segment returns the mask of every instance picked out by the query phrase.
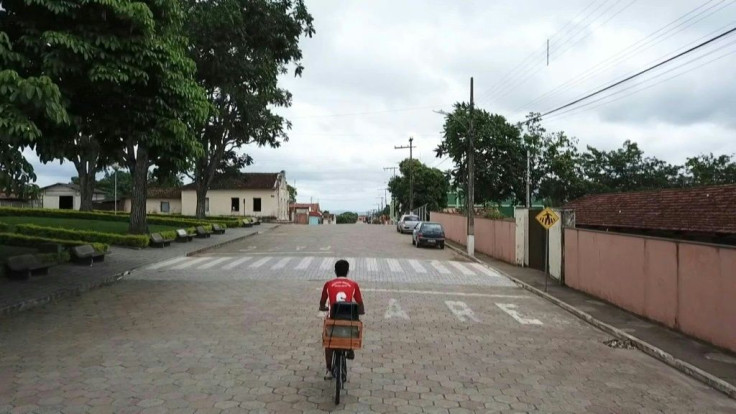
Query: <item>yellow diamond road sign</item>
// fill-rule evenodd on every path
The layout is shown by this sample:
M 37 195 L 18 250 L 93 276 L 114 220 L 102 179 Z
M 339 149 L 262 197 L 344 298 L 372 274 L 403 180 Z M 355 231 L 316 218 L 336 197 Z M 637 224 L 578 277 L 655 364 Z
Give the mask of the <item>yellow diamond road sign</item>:
M 561 218 L 553 210 L 549 208 L 545 208 L 536 216 L 536 220 L 544 227 L 548 230 L 558 222 Z

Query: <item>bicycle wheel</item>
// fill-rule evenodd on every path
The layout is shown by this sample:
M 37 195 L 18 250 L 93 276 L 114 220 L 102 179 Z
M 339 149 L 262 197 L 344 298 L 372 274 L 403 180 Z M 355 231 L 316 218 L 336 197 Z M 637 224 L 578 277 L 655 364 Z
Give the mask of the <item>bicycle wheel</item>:
M 335 382 L 336 387 L 335 392 L 335 403 L 336 405 L 340 403 L 340 393 L 342 386 L 342 362 L 343 357 L 341 357 L 342 351 L 335 351 L 333 361 L 333 368 L 334 372 L 333 374 Z
M 347 353 L 343 352 L 341 357 L 341 361 L 342 381 L 341 380 L 342 389 L 344 389 L 344 386 L 347 381 L 347 361 L 346 354 Z

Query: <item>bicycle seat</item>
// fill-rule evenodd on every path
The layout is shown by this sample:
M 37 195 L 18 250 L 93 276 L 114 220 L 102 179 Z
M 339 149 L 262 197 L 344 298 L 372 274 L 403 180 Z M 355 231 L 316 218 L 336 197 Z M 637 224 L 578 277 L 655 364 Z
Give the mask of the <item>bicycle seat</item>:
M 352 302 L 337 302 L 331 307 L 330 312 L 330 318 L 338 320 L 348 320 L 355 321 L 359 320 L 359 304 Z

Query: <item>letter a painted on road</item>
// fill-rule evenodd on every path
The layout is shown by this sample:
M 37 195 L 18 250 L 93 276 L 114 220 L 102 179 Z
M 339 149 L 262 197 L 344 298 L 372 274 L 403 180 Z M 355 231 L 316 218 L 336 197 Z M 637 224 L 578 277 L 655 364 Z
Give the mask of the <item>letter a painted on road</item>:
M 548 230 L 557 223 L 560 219 L 558 215 L 550 208 L 546 208 L 540 212 L 536 217 L 536 219 L 544 228 Z
M 392 298 L 389 301 L 388 307 L 384 315 L 384 319 L 389 319 L 397 317 L 402 319 L 409 320 L 408 314 L 402 309 L 397 300 Z

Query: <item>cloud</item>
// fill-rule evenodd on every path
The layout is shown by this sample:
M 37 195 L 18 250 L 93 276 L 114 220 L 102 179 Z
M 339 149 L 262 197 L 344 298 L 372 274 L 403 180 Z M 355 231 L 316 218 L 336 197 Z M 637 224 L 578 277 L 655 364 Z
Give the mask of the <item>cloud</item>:
M 277 109 L 293 122 L 290 141 L 278 148 L 242 148 L 256 159 L 251 171 L 286 171 L 289 181 L 297 185 L 300 201 L 319 200 L 326 209 L 364 211 L 375 207 L 392 172 L 382 169 L 396 165 L 409 154 L 393 146 L 407 145 L 409 136 L 416 138 L 414 156 L 431 166 L 440 162 L 432 151 L 439 143 L 443 118 L 432 109 L 450 110 L 454 102 L 467 101 L 469 77 L 475 77 L 475 97 L 479 107 L 505 116 L 512 122 L 520 121 L 528 111 L 545 111 L 563 105 L 639 70 L 709 36 L 736 18 L 736 5 L 727 2 L 695 3 L 684 0 L 665 2 L 590 2 L 582 0 L 551 3 L 545 1 L 507 2 L 430 0 L 388 1 L 313 1 L 306 2 L 315 19 L 316 36 L 302 41 L 305 71 L 300 78 L 285 74 L 280 82 L 294 94 L 293 107 Z M 544 120 L 547 130 L 563 130 L 579 139 L 580 144 L 612 149 L 628 138 L 639 143 L 646 153 L 676 163 L 703 152 L 734 153 L 734 118 L 730 112 L 736 100 L 736 86 L 730 74 L 736 60 L 736 53 L 644 91 L 601 106 Z M 38 166 L 44 180 L 67 181 L 74 171 L 67 164 Z M 736 50 L 735 37 L 714 45 L 722 53 Z M 552 54 L 547 67 L 545 45 L 548 37 Z M 638 86 L 642 88 L 668 76 Z

